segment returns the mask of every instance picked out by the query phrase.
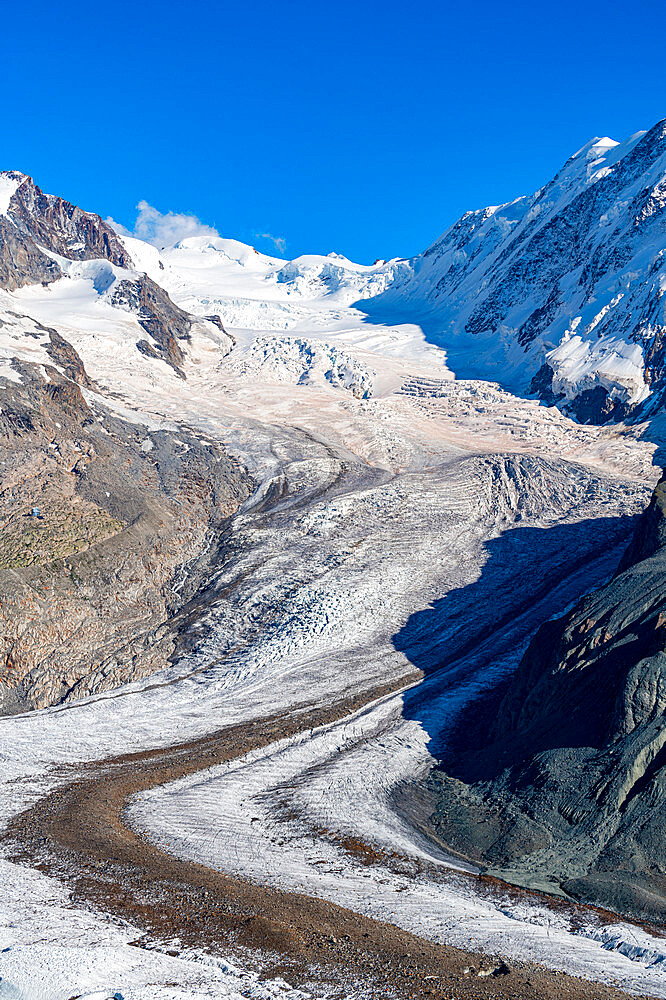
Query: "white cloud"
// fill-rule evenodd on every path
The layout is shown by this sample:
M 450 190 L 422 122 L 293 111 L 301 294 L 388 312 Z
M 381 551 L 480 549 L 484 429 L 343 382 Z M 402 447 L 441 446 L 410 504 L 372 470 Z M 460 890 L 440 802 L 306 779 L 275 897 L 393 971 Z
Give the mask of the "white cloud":
M 276 249 L 279 253 L 284 254 L 288 243 L 284 237 L 276 237 L 269 233 L 256 233 L 255 238 L 268 240 L 273 243 Z
M 143 199 L 137 204 L 138 214 L 133 232 L 111 218 L 106 220 L 120 235 L 133 236 L 161 248 L 171 246 L 188 237 L 202 236 L 211 238 L 219 236 L 217 230 L 203 223 L 194 215 L 170 212 L 162 213 Z
M 105 220 L 119 235 L 138 238 L 159 248 L 169 247 L 188 237 L 201 237 L 212 238 L 219 237 L 219 232 L 213 227 L 206 225 L 194 215 L 169 211 L 164 214 L 145 200 L 141 200 L 137 206 L 138 215 L 132 230 L 110 217 Z M 284 255 L 287 248 L 287 241 L 284 237 L 265 232 L 253 234 L 256 239 L 271 242 L 278 254 Z
M 121 223 L 118 222 L 109 215 L 104 221 L 120 236 L 128 236 L 130 237 L 134 234 Z

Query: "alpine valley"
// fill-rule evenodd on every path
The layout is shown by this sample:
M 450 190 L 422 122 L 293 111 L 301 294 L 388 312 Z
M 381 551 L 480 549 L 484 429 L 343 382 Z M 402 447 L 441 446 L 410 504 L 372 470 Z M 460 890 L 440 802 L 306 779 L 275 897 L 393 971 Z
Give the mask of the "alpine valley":
M 0 1000 L 179 1000 L 192 997 L 579 1000 L 666 996 L 666 483 L 660 472 L 666 437 L 666 120 L 622 142 L 594 138 L 533 195 L 465 214 L 420 256 L 360 266 L 339 255 L 274 258 L 212 231 L 160 247 L 40 189 L 30 176 L 8 169 L 0 178 Z

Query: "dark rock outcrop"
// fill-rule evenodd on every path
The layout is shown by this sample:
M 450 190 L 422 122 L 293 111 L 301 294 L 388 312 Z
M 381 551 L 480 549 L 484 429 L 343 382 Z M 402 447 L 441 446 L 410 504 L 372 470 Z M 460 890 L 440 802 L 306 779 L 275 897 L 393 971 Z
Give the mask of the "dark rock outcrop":
M 81 359 L 74 347 L 53 328 L 43 328 L 49 337 L 49 344 L 45 347 L 48 354 L 68 379 L 80 386 L 90 387 L 92 384 Z
M 458 744 L 432 782 L 438 805 L 432 821 L 440 837 L 458 851 L 512 881 L 537 886 L 558 885 L 569 895 L 666 924 L 666 475 L 658 485 L 616 575 L 605 586 L 581 600 L 566 616 L 544 624 L 532 641 L 512 681 L 470 709 L 460 723 Z
M 61 276 L 61 270 L 56 261 L 46 255 L 35 243 L 29 235 L 23 232 L 8 218 L 0 216 L 0 287 L 10 291 L 32 284 L 48 284 Z
M 226 354 L 235 341 L 225 330 L 219 315 L 196 317 L 176 305 L 165 290 L 145 273 L 136 278 L 116 280 L 111 293 L 112 304 L 135 314 L 141 327 L 149 334 L 151 340 L 142 339 L 137 342 L 137 348 L 147 356 L 165 361 L 183 378 L 184 353 L 181 345 L 191 339 L 191 332 L 195 324 L 212 323 L 227 339 Z
M 179 371 L 185 358 L 178 340 L 188 340 L 195 318 L 174 304 L 167 292 L 146 275 L 142 275 L 138 280 L 123 279 L 115 284 L 112 299 L 112 303 L 135 313 L 140 324 L 152 339 L 153 344 L 141 340 L 137 346 L 145 353 L 161 358 Z
M 17 183 L 16 189 L 9 200 L 6 215 L 0 215 L 0 287 L 10 291 L 32 284 L 48 284 L 61 276 L 61 267 L 45 250 L 73 260 L 105 259 L 121 267 L 132 267 L 132 261 L 114 231 L 98 215 L 84 211 L 59 197 L 44 194 L 29 176 L 9 170 L 1 176 Z
M 99 215 L 85 211 L 57 196 L 44 194 L 30 176 L 10 171 L 5 175 L 20 182 L 10 200 L 7 214 L 17 228 L 39 245 L 55 253 L 73 260 L 105 259 L 121 267 L 132 267 L 132 260 L 115 232 Z

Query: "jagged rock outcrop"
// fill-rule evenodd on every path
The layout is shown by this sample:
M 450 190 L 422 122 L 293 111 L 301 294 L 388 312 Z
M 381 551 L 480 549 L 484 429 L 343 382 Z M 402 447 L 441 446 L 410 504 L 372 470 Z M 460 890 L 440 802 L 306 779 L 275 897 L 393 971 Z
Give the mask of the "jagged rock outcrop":
M 165 361 L 180 375 L 184 377 L 183 367 L 185 359 L 182 344 L 191 340 L 192 330 L 196 326 L 205 331 L 207 324 L 215 327 L 214 334 L 221 356 L 229 352 L 234 342 L 233 338 L 226 332 L 219 315 L 196 317 L 177 306 L 165 290 L 145 273 L 137 277 L 116 280 L 110 290 L 110 298 L 113 305 L 134 313 L 140 325 L 150 336 L 150 340 L 139 340 L 136 346 L 145 355 Z
M 133 262 L 122 241 L 108 223 L 93 213 L 85 212 L 60 197 L 44 194 L 29 176 L 13 171 L 0 172 L 0 199 L 5 201 L 0 212 L 0 287 L 10 292 L 29 285 L 40 284 L 47 285 L 69 273 L 69 261 L 107 261 L 114 267 L 105 266 L 86 274 L 98 294 L 120 310 L 133 313 L 150 339 L 141 338 L 136 341 L 136 348 L 147 356 L 165 361 L 183 378 L 184 360 L 183 343 L 191 339 L 192 328 L 198 324 L 202 332 L 215 335 L 218 348 L 225 354 L 232 348 L 233 340 L 226 332 L 219 316 L 196 317 L 175 304 L 166 290 L 147 275 L 133 270 Z M 74 381 L 81 381 L 81 367 L 71 353 L 74 349 L 51 327 L 42 327 L 51 337 L 49 353 Z M 44 251 L 50 251 L 66 261 L 59 262 Z
M 47 333 L 49 338 L 49 342 L 45 349 L 47 353 L 67 378 L 78 385 L 89 387 L 93 384 L 88 376 L 80 356 L 70 343 L 63 338 L 55 329 L 44 326 L 36 322 L 36 327 Z
M 140 324 L 152 339 L 152 343 L 144 340 L 138 342 L 139 349 L 150 356 L 162 358 L 174 368 L 180 370 L 184 361 L 184 356 L 178 341 L 188 340 L 195 318 L 174 304 L 167 292 L 146 275 L 134 280 L 118 280 L 113 288 L 112 303 L 135 313 Z
M 494 692 L 468 711 L 460 722 L 458 744 L 433 782 L 438 804 L 432 821 L 440 836 L 454 849 L 487 865 L 495 872 L 520 883 L 549 886 L 558 883 L 567 894 L 666 924 L 666 475 L 658 485 L 616 575 L 604 587 L 582 599 L 566 616 L 546 623 L 534 637 L 517 672 L 503 692 Z
M 16 188 L 9 201 L 7 215 L 19 230 L 40 246 L 69 259 L 76 260 L 105 259 L 120 267 L 132 267 L 132 261 L 127 251 L 113 229 L 97 214 L 85 211 L 57 196 L 45 194 L 35 183 L 30 176 L 9 170 L 3 176 L 16 182 Z
M 0 287 L 10 291 L 32 284 L 48 284 L 61 276 L 61 270 L 57 262 L 45 254 L 28 235 L 24 233 L 8 218 L 0 216 Z
M 98 400 L 88 403 L 79 387 L 90 381 L 75 351 L 56 335 L 51 338 L 53 349 L 79 382 L 68 379 L 54 368 L 46 368 L 46 380 L 37 365 L 13 362 L 19 382 L 0 380 L 0 526 L 0 712 L 5 714 L 57 703 L 111 688 L 165 667 L 178 649 L 179 615 L 205 584 L 212 560 L 218 557 L 226 520 L 249 493 L 249 477 L 220 447 L 179 427 L 178 432 L 151 429 L 119 419 Z

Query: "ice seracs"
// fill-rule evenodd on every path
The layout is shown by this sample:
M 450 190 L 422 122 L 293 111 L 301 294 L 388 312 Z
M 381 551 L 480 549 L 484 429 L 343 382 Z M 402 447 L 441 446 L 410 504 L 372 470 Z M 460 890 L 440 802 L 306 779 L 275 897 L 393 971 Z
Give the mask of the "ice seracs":
M 606 399 L 611 405 L 617 401 L 623 409 L 639 404 L 648 398 L 650 390 L 644 379 L 643 352 L 638 344 L 631 344 L 611 336 L 602 337 L 597 340 L 584 340 L 579 334 L 571 333 L 564 336 L 559 346 L 546 354 L 546 363 L 552 371 L 552 389 L 555 394 L 574 402 L 580 393 L 598 387 L 604 391 Z
M 324 381 L 337 388 L 348 390 L 357 398 L 367 399 L 372 395 L 376 373 L 335 345 L 300 337 L 257 337 L 252 343 L 248 352 L 231 367 L 242 376 L 256 376 L 266 380 L 285 381 L 301 385 L 310 382 L 316 383 Z

